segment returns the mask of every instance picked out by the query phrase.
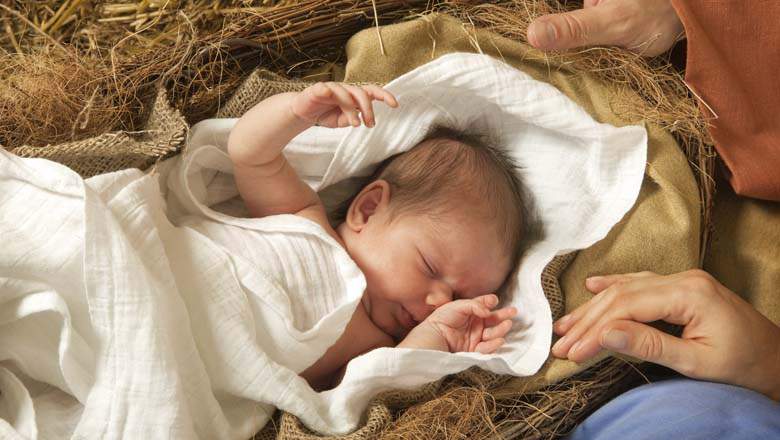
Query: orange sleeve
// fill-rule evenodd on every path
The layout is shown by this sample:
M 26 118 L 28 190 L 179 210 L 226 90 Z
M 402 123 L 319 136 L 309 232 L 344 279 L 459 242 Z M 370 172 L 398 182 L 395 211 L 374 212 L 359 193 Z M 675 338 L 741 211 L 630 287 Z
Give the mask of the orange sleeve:
M 728 0 L 671 0 L 685 28 L 687 41 L 686 81 L 708 106 L 701 104 L 703 111 L 714 118 L 710 129 L 717 150 L 728 169 L 730 182 L 738 194 L 763 199 L 780 201 L 780 78 L 780 0 L 752 0 L 748 2 Z

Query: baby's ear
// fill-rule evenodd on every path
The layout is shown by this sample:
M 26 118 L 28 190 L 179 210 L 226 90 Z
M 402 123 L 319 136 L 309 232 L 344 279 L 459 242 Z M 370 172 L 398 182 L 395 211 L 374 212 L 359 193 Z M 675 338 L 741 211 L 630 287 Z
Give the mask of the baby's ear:
M 388 182 L 384 180 L 376 180 L 363 188 L 360 192 L 354 199 L 348 210 L 346 218 L 346 223 L 353 231 L 358 232 L 363 229 L 371 217 L 384 211 L 389 204 L 390 198 L 390 187 Z

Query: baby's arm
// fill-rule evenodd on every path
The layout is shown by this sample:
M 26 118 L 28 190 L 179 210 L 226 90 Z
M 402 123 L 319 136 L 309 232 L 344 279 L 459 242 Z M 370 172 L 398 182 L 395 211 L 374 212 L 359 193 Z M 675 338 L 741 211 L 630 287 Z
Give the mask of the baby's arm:
M 509 331 L 512 325 L 511 318 L 515 316 L 517 312 L 516 308 L 509 307 L 491 311 L 498 303 L 498 298 L 493 294 L 481 296 L 473 299 L 463 299 L 450 302 L 438 308 L 422 322 L 410 331 L 397 347 L 416 348 L 456 352 L 478 352 L 486 354 L 493 353 L 505 342 L 504 337 Z
M 318 83 L 299 93 L 286 93 L 273 96 L 256 105 L 241 117 L 232 130 L 228 139 L 228 152 L 233 163 L 237 187 L 251 215 L 258 217 L 276 214 L 296 214 L 313 207 L 321 209 L 322 205 L 316 193 L 300 179 L 282 154 L 284 147 L 298 134 L 315 124 L 332 128 L 360 125 L 359 111 L 368 127 L 374 126 L 372 100 L 381 100 L 393 107 L 397 106 L 397 101 L 390 93 L 377 86 L 356 86 L 334 83 Z

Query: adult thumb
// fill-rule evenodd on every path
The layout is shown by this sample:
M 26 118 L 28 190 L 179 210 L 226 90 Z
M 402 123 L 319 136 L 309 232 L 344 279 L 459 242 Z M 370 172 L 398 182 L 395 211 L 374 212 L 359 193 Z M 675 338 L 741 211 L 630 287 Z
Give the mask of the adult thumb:
M 583 46 L 619 44 L 622 36 L 618 32 L 614 22 L 618 16 L 608 2 L 607 4 L 572 11 L 564 13 L 546 15 L 538 18 L 529 25 L 527 33 L 528 42 L 534 47 L 544 50 L 558 50 L 569 49 Z
M 633 321 L 621 320 L 612 323 L 602 331 L 599 342 L 602 347 L 608 350 L 627 355 L 667 367 L 687 375 L 692 374 L 693 358 L 696 351 L 691 347 L 689 342 L 665 333 L 647 325 Z

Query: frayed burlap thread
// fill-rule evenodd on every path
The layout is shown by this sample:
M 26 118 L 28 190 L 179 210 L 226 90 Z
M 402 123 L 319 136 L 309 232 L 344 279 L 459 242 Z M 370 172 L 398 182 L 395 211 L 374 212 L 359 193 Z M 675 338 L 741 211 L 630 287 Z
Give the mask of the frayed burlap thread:
M 171 107 L 164 90 L 162 88 L 156 96 L 151 112 L 144 129 L 131 135 L 125 132 L 111 132 L 82 140 L 38 147 L 24 145 L 14 149 L 13 153 L 22 157 L 43 158 L 58 162 L 69 167 L 85 178 L 104 173 L 130 168 L 146 169 L 156 162 L 175 154 L 184 147 L 188 125 L 180 113 Z

